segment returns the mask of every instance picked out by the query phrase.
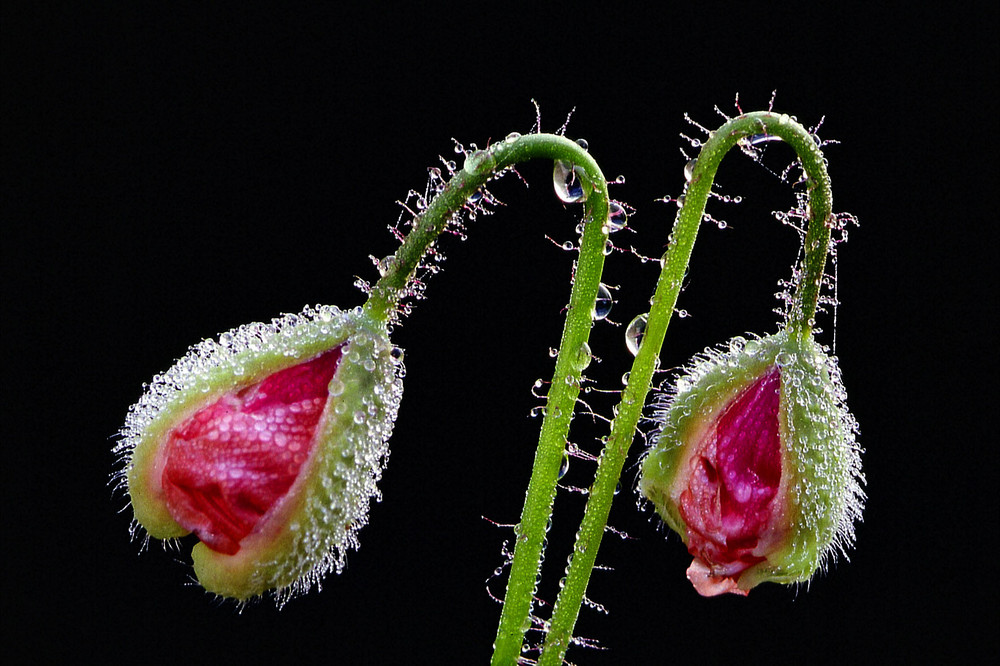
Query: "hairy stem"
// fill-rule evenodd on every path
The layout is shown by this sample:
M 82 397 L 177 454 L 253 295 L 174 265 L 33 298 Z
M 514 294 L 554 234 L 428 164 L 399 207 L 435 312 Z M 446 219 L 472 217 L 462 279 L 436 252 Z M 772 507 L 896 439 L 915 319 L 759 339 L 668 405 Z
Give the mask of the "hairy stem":
M 597 163 L 580 145 L 561 136 L 546 134 L 533 134 L 509 139 L 468 155 L 464 167 L 454 175 L 421 215 L 414 220 L 412 229 L 396 252 L 383 268 L 384 274 L 374 287 L 363 310 L 383 322 L 392 319 L 399 302 L 406 294 L 408 284 L 432 244 L 475 192 L 497 173 L 517 163 L 537 158 L 548 158 L 574 166 L 587 193 L 584 209 L 584 229 L 563 331 L 521 519 L 516 528 L 516 542 L 509 580 L 495 644 L 494 663 L 515 664 L 521 654 L 524 633 L 528 625 L 548 526 L 570 425 L 579 393 L 582 371 L 589 359 L 588 343 L 594 309 L 603 269 L 609 207 L 606 181 Z
M 600 457 L 597 470 L 564 584 L 558 596 L 539 665 L 561 665 L 569 644 L 606 526 L 614 495 L 651 383 L 667 328 L 674 310 L 716 172 L 725 154 L 743 138 L 763 134 L 778 136 L 796 151 L 809 181 L 809 219 L 802 273 L 788 325 L 795 334 L 806 335 L 810 333 L 822 282 L 830 236 L 832 197 L 829 180 L 822 153 L 806 129 L 783 114 L 755 112 L 732 119 L 714 132 L 701 150 L 684 196 L 684 204 L 677 215 L 651 304 L 646 328 L 605 447 Z

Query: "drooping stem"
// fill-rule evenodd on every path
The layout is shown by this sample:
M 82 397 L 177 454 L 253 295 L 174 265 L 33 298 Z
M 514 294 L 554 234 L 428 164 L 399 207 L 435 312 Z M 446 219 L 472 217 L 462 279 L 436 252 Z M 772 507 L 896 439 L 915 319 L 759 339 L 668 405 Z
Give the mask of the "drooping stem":
M 363 310 L 384 322 L 390 319 L 427 250 L 469 198 L 495 174 L 514 164 L 536 158 L 547 158 L 565 163 L 578 175 L 587 194 L 584 206 L 584 229 L 563 331 L 521 519 L 517 526 L 514 555 L 495 645 L 493 663 L 512 664 L 518 660 L 531 611 L 547 528 L 550 518 L 569 428 L 580 389 L 581 375 L 590 358 L 588 341 L 604 263 L 609 207 L 606 181 L 597 163 L 580 145 L 561 136 L 545 134 L 532 134 L 503 141 L 469 155 L 464 166 L 414 221 L 412 229 L 391 259 L 384 263 L 384 274 L 374 287 Z
M 615 491 L 649 390 L 667 328 L 673 313 L 715 176 L 722 157 L 743 138 L 765 134 L 779 137 L 796 151 L 808 180 L 810 213 L 802 270 L 788 324 L 791 331 L 799 335 L 808 335 L 811 330 L 823 278 L 832 220 L 832 195 L 822 152 L 807 130 L 784 114 L 755 112 L 732 119 L 713 133 L 700 152 L 684 197 L 684 204 L 677 214 L 649 312 L 645 331 L 605 447 L 600 457 L 595 478 L 567 572 L 566 580 L 558 596 L 539 665 L 561 665 L 567 650 L 605 529 Z
M 607 201 L 606 183 L 597 164 L 580 145 L 562 136 L 540 133 L 513 137 L 469 154 L 462 169 L 458 170 L 413 222 L 413 227 L 392 257 L 388 259 L 383 267 L 384 273 L 374 286 L 364 309 L 366 313 L 381 320 L 387 320 L 406 294 L 407 286 L 427 252 L 452 218 L 460 212 L 472 196 L 495 175 L 516 164 L 540 158 L 572 162 L 584 171 L 593 189 L 593 197 L 587 200 L 588 210 L 603 207 L 606 217 Z

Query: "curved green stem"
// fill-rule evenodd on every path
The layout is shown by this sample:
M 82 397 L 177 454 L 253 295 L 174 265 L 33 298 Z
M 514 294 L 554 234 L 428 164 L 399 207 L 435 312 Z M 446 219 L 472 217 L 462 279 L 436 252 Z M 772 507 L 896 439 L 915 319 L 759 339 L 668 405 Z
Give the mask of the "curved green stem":
M 581 374 L 590 359 L 588 340 L 604 263 L 609 207 L 606 181 L 598 165 L 580 145 L 561 136 L 546 134 L 534 134 L 509 139 L 469 155 L 463 168 L 452 177 L 423 213 L 414 220 L 412 229 L 396 252 L 383 268 L 384 274 L 374 287 L 364 307 L 365 312 L 383 322 L 390 320 L 428 249 L 470 197 L 496 173 L 514 164 L 536 158 L 546 158 L 572 164 L 587 193 L 579 257 L 574 273 L 573 285 L 533 467 L 521 519 L 516 529 L 517 536 L 505 600 L 497 633 L 493 663 L 516 663 L 521 652 L 524 633 L 528 625 L 544 544 L 569 428 L 580 389 Z
M 806 129 L 786 115 L 767 112 L 757 112 L 734 118 L 715 131 L 701 150 L 673 228 L 649 312 L 646 329 L 606 445 L 600 457 L 597 470 L 564 585 L 557 598 L 544 648 L 538 664 L 561 665 L 569 644 L 605 529 L 613 498 L 651 383 L 667 328 L 674 309 L 716 172 L 725 154 L 743 138 L 763 134 L 778 136 L 796 151 L 809 181 L 809 220 L 802 271 L 788 325 L 798 335 L 808 335 L 811 330 L 823 277 L 832 221 L 832 193 L 822 153 Z

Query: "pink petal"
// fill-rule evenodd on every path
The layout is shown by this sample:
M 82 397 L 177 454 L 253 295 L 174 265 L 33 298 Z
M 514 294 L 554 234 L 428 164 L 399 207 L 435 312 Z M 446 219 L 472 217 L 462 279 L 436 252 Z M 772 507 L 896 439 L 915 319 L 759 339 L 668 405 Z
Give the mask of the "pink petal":
M 209 547 L 219 552 L 233 554 L 239 551 L 239 542 L 252 531 L 260 520 L 288 491 L 315 445 L 315 434 L 327 401 L 329 384 L 339 364 L 342 347 L 336 347 L 308 361 L 272 374 L 256 384 L 225 394 L 170 431 L 166 445 L 166 461 L 162 478 L 168 509 L 178 524 L 193 532 Z

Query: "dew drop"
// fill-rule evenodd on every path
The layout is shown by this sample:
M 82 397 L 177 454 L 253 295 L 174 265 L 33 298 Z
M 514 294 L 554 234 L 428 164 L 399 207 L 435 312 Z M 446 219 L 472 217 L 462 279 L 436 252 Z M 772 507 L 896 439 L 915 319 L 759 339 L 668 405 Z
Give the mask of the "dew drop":
M 637 355 L 641 345 L 646 329 L 648 318 L 648 314 L 644 313 L 636 316 L 628 326 L 625 334 L 626 344 L 628 349 L 633 356 Z
M 624 209 L 619 203 L 613 201 L 609 203 L 609 216 L 606 227 L 609 233 L 617 232 L 626 226 L 627 219 L 627 215 Z
M 394 255 L 389 255 L 384 257 L 376 262 L 377 269 L 381 277 L 385 277 L 396 265 L 396 259 Z
M 560 469 L 558 474 L 558 478 L 561 479 L 565 476 L 568 471 L 570 462 L 570 458 L 568 452 L 564 452 L 562 461 Z
M 686 182 L 691 182 L 693 175 L 693 171 L 695 167 L 697 160 L 690 160 L 685 164 L 683 172 L 684 176 Z
M 508 143 L 512 143 L 521 137 L 520 133 L 515 131 L 508 134 L 504 140 Z
M 612 296 L 609 290 L 604 284 L 600 283 L 592 315 L 594 320 L 602 320 L 606 318 L 610 312 L 614 303 Z
M 463 168 L 468 174 L 477 175 L 482 173 L 489 169 L 490 163 L 488 151 L 476 150 L 467 155 L 464 162 Z
M 584 151 L 589 151 L 589 144 L 586 139 L 580 138 L 576 140 L 576 142 Z
M 558 160 L 554 162 L 553 177 L 553 184 L 556 195 L 563 203 L 575 203 L 585 201 L 588 195 L 588 191 L 579 175 L 579 171 L 569 162 Z
M 768 142 L 777 141 L 782 141 L 781 137 L 764 133 L 760 134 L 756 134 L 745 137 L 742 141 L 746 144 L 744 145 L 755 146 Z
M 574 367 L 581 372 L 589 366 L 593 357 L 588 342 L 583 342 L 577 350 L 573 360 L 574 362 Z
M 785 352 L 781 352 L 776 356 L 775 363 L 780 367 L 786 367 L 793 364 L 795 361 L 795 355 Z

